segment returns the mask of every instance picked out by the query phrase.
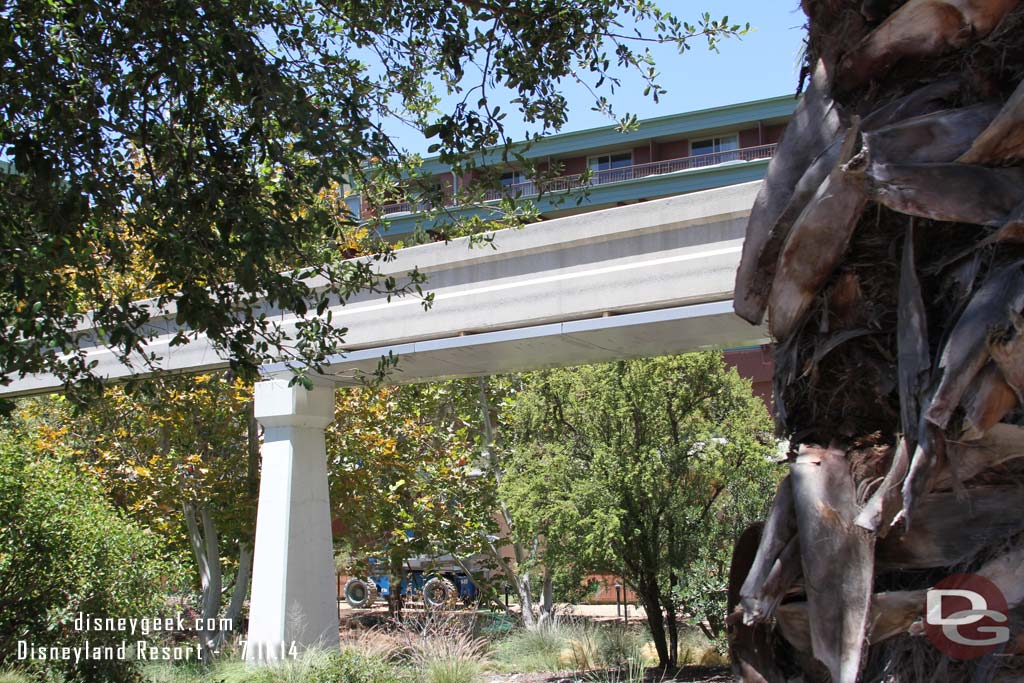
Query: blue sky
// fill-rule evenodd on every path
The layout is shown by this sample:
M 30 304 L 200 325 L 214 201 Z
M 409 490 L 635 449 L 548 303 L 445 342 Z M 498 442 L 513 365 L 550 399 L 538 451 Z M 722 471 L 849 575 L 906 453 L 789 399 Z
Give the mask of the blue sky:
M 624 78 L 622 87 L 613 95 L 605 91 L 619 117 L 628 112 L 645 118 L 794 93 L 797 81 L 804 17 L 796 0 L 784 2 L 759 0 L 710 0 L 706 3 L 663 0 L 658 5 L 693 24 L 704 10 L 718 19 L 727 14 L 731 23 L 751 23 L 752 31 L 740 40 L 732 39 L 721 42 L 719 53 L 709 52 L 702 42 L 695 41 L 691 50 L 680 56 L 673 47 L 665 47 L 655 52 L 662 87 L 669 91 L 656 103 L 642 96 L 643 85 L 639 77 Z M 615 123 L 606 116 L 592 110 L 594 99 L 583 87 L 566 83 L 565 92 L 570 103 L 569 121 L 562 132 L 585 129 Z M 428 143 L 404 127 L 395 126 L 390 130 L 409 151 L 425 154 Z M 511 138 L 521 139 L 528 131 L 516 118 L 516 112 L 503 102 L 498 102 L 508 114 L 506 121 Z

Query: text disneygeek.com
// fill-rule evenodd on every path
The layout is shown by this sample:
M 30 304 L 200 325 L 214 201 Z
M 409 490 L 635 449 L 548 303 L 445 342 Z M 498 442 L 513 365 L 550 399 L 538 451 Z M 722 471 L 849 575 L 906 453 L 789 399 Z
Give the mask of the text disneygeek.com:
M 133 659 L 145 661 L 178 661 L 197 660 L 201 658 L 201 648 L 200 644 L 156 645 L 146 640 L 129 641 L 124 639 L 117 645 L 105 637 L 102 645 L 90 644 L 89 640 L 73 645 L 63 646 L 50 644 L 40 645 L 28 640 L 18 640 L 16 654 L 18 660 L 57 661 L 118 660 Z M 131 618 L 99 617 L 85 613 L 78 613 L 72 624 L 73 631 L 81 633 L 123 633 L 133 636 L 177 632 L 206 632 L 231 631 L 233 626 L 231 619 L 218 619 L 186 618 L 181 612 L 173 617 Z

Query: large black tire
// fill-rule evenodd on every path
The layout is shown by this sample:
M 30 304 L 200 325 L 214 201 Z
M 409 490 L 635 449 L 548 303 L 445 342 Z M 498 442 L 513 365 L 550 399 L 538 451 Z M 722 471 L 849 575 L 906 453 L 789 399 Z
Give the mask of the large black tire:
M 346 602 L 354 609 L 365 609 L 371 607 L 377 596 L 377 588 L 374 582 L 369 579 L 362 579 L 353 577 L 346 582 L 344 588 L 344 594 Z
M 458 592 L 454 584 L 446 578 L 440 577 L 433 577 L 424 584 L 422 592 L 425 605 L 429 608 L 440 609 L 449 609 L 454 607 L 458 596 Z

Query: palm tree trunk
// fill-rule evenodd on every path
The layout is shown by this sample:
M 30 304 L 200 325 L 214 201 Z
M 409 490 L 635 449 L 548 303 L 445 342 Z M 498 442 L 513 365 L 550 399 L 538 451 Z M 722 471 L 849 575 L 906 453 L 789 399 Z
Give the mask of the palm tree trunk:
M 806 680 L 819 679 L 823 665 L 833 682 L 1012 680 L 1016 657 L 957 659 L 920 634 L 927 591 L 946 576 L 964 570 L 986 576 L 1004 593 L 1012 624 L 1024 619 L 1024 575 L 1004 569 L 1024 551 L 1024 519 L 1013 513 L 1018 498 L 1006 487 L 1024 475 L 1024 188 L 1024 10 L 1018 0 L 802 0 L 808 18 L 807 91 L 788 126 L 751 214 L 735 292 L 736 312 L 755 325 L 767 319 L 775 344 L 774 409 L 779 436 L 790 440 L 790 477 L 780 489 L 754 558 L 737 556 L 730 582 L 736 593 L 729 631 L 737 676 L 744 681 L 778 680 L 796 667 Z M 768 657 L 760 634 L 773 632 L 777 641 Z

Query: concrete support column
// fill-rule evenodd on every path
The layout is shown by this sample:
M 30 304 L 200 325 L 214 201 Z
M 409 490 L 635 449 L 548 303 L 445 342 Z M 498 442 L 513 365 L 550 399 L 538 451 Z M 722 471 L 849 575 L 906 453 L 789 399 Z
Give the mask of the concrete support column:
M 287 379 L 273 379 L 255 384 L 255 417 L 265 428 L 261 454 L 262 461 L 246 659 L 251 662 L 276 661 L 311 646 L 338 648 L 338 620 L 326 462 L 325 427 L 333 420 L 334 388 L 318 386 L 309 391 L 298 385 L 289 388 Z

